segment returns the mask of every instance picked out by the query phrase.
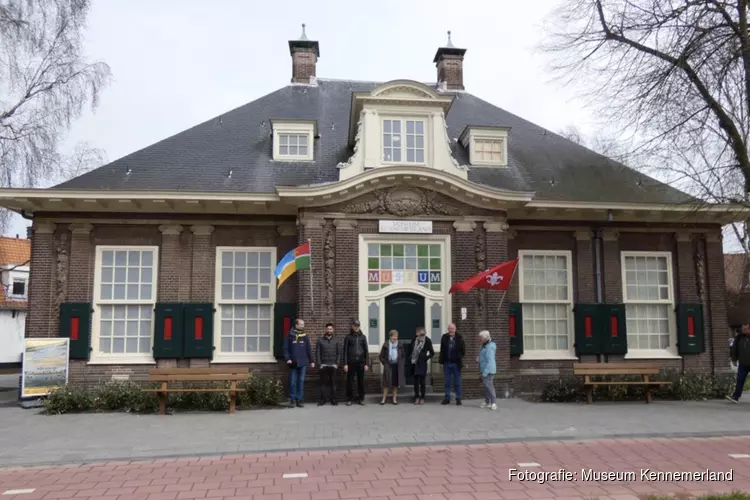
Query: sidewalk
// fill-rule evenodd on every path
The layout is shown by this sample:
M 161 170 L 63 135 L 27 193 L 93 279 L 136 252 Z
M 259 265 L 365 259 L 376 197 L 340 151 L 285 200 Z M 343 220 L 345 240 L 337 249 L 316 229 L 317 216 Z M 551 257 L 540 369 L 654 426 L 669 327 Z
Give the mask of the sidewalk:
M 750 490 L 750 437 L 709 439 L 639 439 L 467 445 L 239 455 L 210 458 L 192 458 L 138 462 L 113 462 L 81 466 L 0 470 L 0 494 L 4 500 L 43 500 L 59 498 L 129 500 L 168 500 L 198 498 L 221 500 L 332 500 L 336 499 L 399 500 L 473 500 L 565 498 L 571 500 L 637 500 L 648 495 L 725 493 Z M 684 480 L 666 480 L 655 475 L 641 475 L 642 468 L 652 473 L 671 472 L 732 472 L 732 481 Z M 564 470 L 569 473 L 565 481 L 536 482 L 510 478 L 510 469 L 534 473 Z M 624 480 L 585 480 L 588 468 L 597 473 L 634 473 Z
M 301 409 L 280 409 L 226 413 L 184 413 L 172 415 L 78 414 L 51 416 L 40 415 L 37 410 L 23 410 L 17 407 L 0 407 L 0 466 L 188 456 L 201 456 L 272 451 L 364 448 L 427 444 L 427 445 L 642 436 L 668 437 L 750 435 L 750 403 L 731 404 L 724 401 L 632 403 L 558 404 L 532 403 L 517 399 L 499 400 L 497 411 L 479 410 L 478 402 L 466 401 L 463 406 L 432 404 L 417 406 L 411 404 L 323 407 L 310 404 Z

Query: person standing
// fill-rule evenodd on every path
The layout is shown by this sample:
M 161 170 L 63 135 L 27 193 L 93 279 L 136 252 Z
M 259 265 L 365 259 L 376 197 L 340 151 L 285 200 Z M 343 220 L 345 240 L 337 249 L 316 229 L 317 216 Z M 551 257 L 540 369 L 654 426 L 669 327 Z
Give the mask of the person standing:
M 399 388 L 403 388 L 405 379 L 404 368 L 404 351 L 403 347 L 398 341 L 398 332 L 392 329 L 389 333 L 389 340 L 385 341 L 380 351 L 379 360 L 382 365 L 382 375 L 381 379 L 382 383 L 383 395 L 380 404 L 384 405 L 386 401 L 388 393 L 388 388 L 392 389 L 392 403 L 397 406 L 398 402 L 397 399 Z
M 321 406 L 328 402 L 335 406 L 337 405 L 335 384 L 335 376 L 338 366 L 340 358 L 340 347 L 338 342 L 334 337 L 334 327 L 332 323 L 327 323 L 325 334 L 318 341 L 316 349 L 316 361 L 319 367 L 320 375 L 320 399 L 318 405 Z
M 451 386 L 451 380 L 456 396 L 456 405 L 461 405 L 461 372 L 463 360 L 465 353 L 465 344 L 461 335 L 457 333 L 455 324 L 451 323 L 448 327 L 448 333 L 444 334 L 441 339 L 441 347 L 439 355 L 439 362 L 443 367 L 445 383 L 445 397 L 442 403 L 444 405 L 450 404 Z
M 750 324 L 744 324 L 738 334 L 734 339 L 730 352 L 733 365 L 738 366 L 736 387 L 733 395 L 725 397 L 731 402 L 738 403 L 743 391 L 744 385 L 750 371 Z
M 485 396 L 485 401 L 480 407 L 493 410 L 497 410 L 496 399 L 496 394 L 494 386 L 494 377 L 496 373 L 496 360 L 495 362 L 496 347 L 495 343 L 491 339 L 489 331 L 483 329 L 479 334 L 481 345 L 479 356 L 479 368 L 484 388 Z
M 313 368 L 316 366 L 313 360 L 310 341 L 304 331 L 304 320 L 298 318 L 295 322 L 295 326 L 289 331 L 284 343 L 284 357 L 291 370 L 290 375 L 290 407 L 303 408 L 304 385 L 304 381 L 308 364 Z
M 418 327 L 416 331 L 416 336 L 412 341 L 412 353 L 411 357 L 412 371 L 414 378 L 414 404 L 423 405 L 425 396 L 426 385 L 427 367 L 428 360 L 435 356 L 434 350 L 431 340 L 426 335 L 424 327 Z
M 360 328 L 360 324 L 359 320 L 353 320 L 350 331 L 344 340 L 343 353 L 343 358 L 344 369 L 347 374 L 347 384 L 346 388 L 347 398 L 347 406 L 351 406 L 356 401 L 361 407 L 365 405 L 364 398 L 365 394 L 364 383 L 364 373 L 369 369 L 369 359 L 368 342 Z M 357 398 L 353 393 L 353 383 L 355 376 L 357 379 Z

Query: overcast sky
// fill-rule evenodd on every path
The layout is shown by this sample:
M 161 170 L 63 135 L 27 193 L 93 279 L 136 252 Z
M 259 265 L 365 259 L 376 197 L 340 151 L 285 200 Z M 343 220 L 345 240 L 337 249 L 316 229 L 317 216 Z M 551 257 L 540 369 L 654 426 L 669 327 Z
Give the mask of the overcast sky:
M 287 41 L 299 37 L 302 23 L 306 23 L 308 37 L 320 43 L 321 56 L 317 65 L 317 77 L 375 81 L 408 79 L 434 83 L 437 70 L 432 62 L 436 49 L 447 41 L 446 31 L 451 29 L 454 46 L 468 49 L 464 61 L 464 83 L 467 91 L 555 132 L 573 124 L 587 134 L 597 130 L 593 114 L 574 98 L 574 91 L 551 78 L 548 57 L 536 47 L 544 38 L 542 23 L 559 0 L 520 2 L 505 0 L 380 0 L 376 2 L 288 0 L 267 2 L 240 0 L 94 0 L 86 36 L 86 52 L 91 59 L 109 63 L 114 81 L 103 91 L 99 107 L 75 123 L 69 134 L 68 147 L 82 140 L 104 151 L 109 162 L 114 160 L 262 96 L 290 83 L 291 61 Z M 24 233 L 27 221 L 18 217 L 9 234 Z

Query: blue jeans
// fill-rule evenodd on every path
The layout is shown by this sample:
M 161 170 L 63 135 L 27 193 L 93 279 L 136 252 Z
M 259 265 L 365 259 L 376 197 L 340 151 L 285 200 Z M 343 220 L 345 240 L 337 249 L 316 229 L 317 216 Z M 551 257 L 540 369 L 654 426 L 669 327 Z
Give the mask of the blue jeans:
M 292 402 L 299 401 L 303 401 L 304 387 L 304 382 L 307 366 L 303 366 L 301 367 L 291 368 L 290 375 L 290 399 Z
M 445 392 L 445 399 L 450 401 L 451 389 L 451 377 L 452 379 L 457 401 L 461 399 L 461 377 L 458 365 L 455 363 L 445 363 L 444 366 Z
M 738 363 L 737 382 L 735 391 L 733 395 L 733 399 L 737 400 L 741 397 L 743 390 L 744 385 L 747 377 L 750 372 L 750 366 L 746 366 Z

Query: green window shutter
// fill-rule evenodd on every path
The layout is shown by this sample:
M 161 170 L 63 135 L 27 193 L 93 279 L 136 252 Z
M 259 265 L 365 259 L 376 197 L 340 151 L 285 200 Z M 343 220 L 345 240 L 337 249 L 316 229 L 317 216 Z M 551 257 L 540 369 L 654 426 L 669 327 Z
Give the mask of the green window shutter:
M 677 324 L 677 345 L 679 354 L 697 354 L 705 352 L 705 341 L 703 323 L 703 308 L 702 304 L 681 303 L 676 306 Z
M 92 311 L 92 304 L 88 303 L 76 303 L 68 302 L 60 304 L 60 337 L 64 337 L 69 338 L 69 359 L 75 359 L 88 360 L 90 352 L 91 319 Z
M 575 335 L 575 351 L 577 356 L 583 355 L 598 354 L 602 353 L 602 321 L 600 304 L 585 304 L 581 303 L 574 306 Z
M 282 303 L 280 302 L 275 304 L 274 311 L 274 341 L 273 348 L 274 356 L 278 359 L 283 358 L 283 342 L 287 334 L 292 327 L 296 316 L 297 303 Z
M 184 308 L 185 335 L 184 342 L 184 358 L 205 358 L 212 359 L 214 347 L 213 340 L 214 312 L 214 308 L 213 304 L 207 303 L 185 303 Z
M 510 352 L 511 356 L 520 356 L 523 352 L 523 320 L 522 303 L 509 303 L 509 326 L 510 348 Z
M 602 352 L 605 354 L 627 354 L 626 308 L 624 304 L 600 304 L 600 316 L 602 324 Z
M 183 304 L 179 303 L 157 303 L 155 307 L 154 322 L 155 320 L 154 331 L 153 354 L 154 359 L 171 359 L 182 358 L 183 350 Z

